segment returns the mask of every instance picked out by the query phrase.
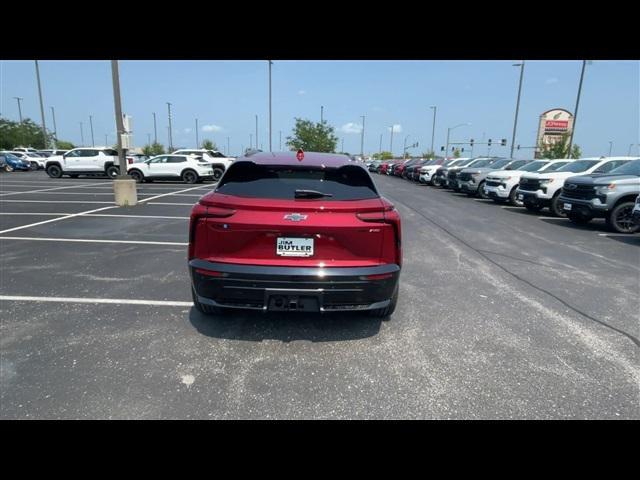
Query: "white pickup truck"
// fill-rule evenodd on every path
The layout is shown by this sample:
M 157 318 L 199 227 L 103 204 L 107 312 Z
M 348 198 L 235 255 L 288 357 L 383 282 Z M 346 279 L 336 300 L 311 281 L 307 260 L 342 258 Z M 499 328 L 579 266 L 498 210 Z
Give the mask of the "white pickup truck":
M 116 150 L 109 148 L 87 148 L 83 147 L 70 150 L 63 155 L 57 156 L 51 156 L 45 159 L 45 169 L 48 175 L 53 178 L 59 178 L 65 175 L 76 178 L 80 175 L 106 175 L 113 179 L 119 175 L 118 158 L 118 154 Z

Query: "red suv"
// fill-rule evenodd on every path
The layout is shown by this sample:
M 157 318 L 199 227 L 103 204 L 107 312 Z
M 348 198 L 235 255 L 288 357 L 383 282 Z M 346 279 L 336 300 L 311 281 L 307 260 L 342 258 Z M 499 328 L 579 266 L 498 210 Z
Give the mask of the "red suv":
M 402 261 L 400 216 L 391 203 L 379 195 L 369 174 L 363 166 L 342 155 L 298 152 L 256 153 L 237 159 L 224 174 L 214 191 L 202 197 L 191 212 L 188 258 L 194 305 L 200 312 L 221 314 L 228 308 L 280 311 L 327 312 L 338 311 L 367 311 L 374 316 L 387 317 L 393 313 L 397 302 L 399 277 Z

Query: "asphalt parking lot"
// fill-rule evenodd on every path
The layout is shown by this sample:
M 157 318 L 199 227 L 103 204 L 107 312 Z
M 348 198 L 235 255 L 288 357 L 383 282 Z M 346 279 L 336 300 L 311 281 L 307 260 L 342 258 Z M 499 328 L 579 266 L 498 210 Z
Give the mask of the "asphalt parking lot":
M 301 418 L 542 419 L 639 419 L 640 411 L 640 235 L 615 235 L 598 222 L 583 226 L 538 214 L 384 176 L 372 175 L 380 191 L 395 203 L 403 219 L 404 260 L 398 309 L 389 322 L 353 314 L 279 316 L 236 312 L 224 317 L 205 317 L 192 308 L 186 258 L 188 216 L 192 205 L 214 184 L 153 183 L 139 186 L 140 205 L 126 208 L 114 207 L 111 181 L 105 178 L 51 179 L 42 171 L 0 175 L 0 355 L 0 417 L 4 419 L 112 418 L 295 419 Z

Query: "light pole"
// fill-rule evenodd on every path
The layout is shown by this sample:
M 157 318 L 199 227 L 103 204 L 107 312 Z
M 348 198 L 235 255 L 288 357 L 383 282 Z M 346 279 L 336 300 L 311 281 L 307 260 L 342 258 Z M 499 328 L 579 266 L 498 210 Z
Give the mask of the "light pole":
M 341 143 L 341 153 L 344 153 L 344 138 L 343 136 Z
M 81 139 L 81 146 L 84 146 L 84 142 L 83 127 L 83 122 L 78 122 L 80 123 Z
M 608 156 L 610 157 L 612 153 L 612 151 L 613 141 L 609 141 L 610 146 L 609 151 L 609 152 Z
M 392 149 L 393 141 L 393 135 L 394 127 L 393 124 L 390 128 L 390 152 L 392 155 L 392 159 L 393 157 L 393 153 Z
M 472 124 L 470 123 L 462 123 L 464 124 L 459 124 L 453 127 L 449 127 L 447 130 L 447 137 L 445 153 L 445 161 L 448 155 L 448 151 L 450 135 L 450 131 L 461 126 L 469 126 Z
M 515 144 L 515 140 L 517 125 L 521 93 L 521 92 L 525 62 L 523 59 L 522 63 L 514 64 L 512 66 L 520 66 L 520 74 L 518 92 L 517 97 L 517 101 L 515 114 L 514 123 L 510 153 L 510 158 L 513 158 Z
M 255 118 L 255 139 L 256 149 L 258 149 L 258 116 L 256 113 Z
M 428 108 L 433 109 L 433 117 L 432 134 L 431 151 L 433 154 L 435 159 L 434 143 L 435 133 L 436 118 L 437 106 L 431 106 Z
M 156 145 L 158 141 L 157 136 L 157 131 L 156 118 L 156 114 L 154 111 L 153 115 L 154 129 L 154 143 L 156 143 Z
M 361 117 L 363 121 L 362 125 L 361 138 L 361 157 L 362 159 L 364 155 L 363 154 L 364 136 L 365 124 L 365 116 L 361 116 Z
M 279 151 L 282 151 L 282 131 L 279 131 Z
M 273 63 L 270 59 L 269 61 L 269 151 L 272 152 L 272 99 L 271 78 L 271 67 Z
M 39 70 L 39 65 L 37 60 L 35 60 L 36 73 L 37 79 L 39 98 L 40 107 L 42 123 L 43 140 L 44 148 L 48 147 L 45 119 L 43 102 L 41 84 Z
M 198 124 L 198 120 L 196 117 L 195 121 L 196 137 L 196 149 L 198 149 L 200 145 L 199 140 L 199 131 Z
M 379 151 L 379 155 L 381 161 L 382 159 L 381 153 L 382 149 L 383 134 L 380 134 L 380 138 Z
M 227 137 L 227 156 L 230 156 L 230 137 Z
M 250 133 L 249 136 L 250 134 L 250 148 L 249 146 L 250 150 L 253 146 L 253 134 Z
M 114 101 L 117 129 L 116 134 L 119 162 L 119 178 L 124 179 L 128 177 L 126 163 L 126 152 L 122 143 L 122 137 L 125 132 L 122 112 L 120 88 L 119 75 L 119 68 L 117 60 L 111 60 Z M 116 195 L 116 201 L 118 201 L 118 195 Z M 114 189 L 116 188 L 114 183 Z
M 22 121 L 21 103 L 20 103 L 23 98 L 21 97 L 12 97 L 17 100 L 18 105 L 19 117 L 20 124 L 22 124 L 23 120 Z
M 586 64 L 586 60 L 583 59 L 578 91 L 577 94 L 575 109 L 574 112 L 573 127 L 571 131 L 567 153 L 567 158 L 571 158 L 571 152 L 573 144 L 573 141 L 576 124 L 580 98 L 584 75 Z
M 169 140 L 169 150 L 171 151 L 173 150 L 172 137 L 172 128 L 171 119 L 172 121 L 171 114 L 171 107 L 172 103 L 166 102 L 168 107 L 168 118 L 169 124 L 168 128 Z
M 90 114 L 89 118 L 90 122 L 90 128 L 92 144 L 92 147 L 95 147 L 94 135 L 93 128 L 92 120 L 92 116 Z
M 406 157 L 406 142 L 410 135 L 407 135 L 404 140 L 403 149 L 403 159 L 407 158 Z
M 53 106 L 51 106 L 52 115 L 54 128 L 54 148 L 57 148 L 57 129 L 55 115 L 55 111 Z

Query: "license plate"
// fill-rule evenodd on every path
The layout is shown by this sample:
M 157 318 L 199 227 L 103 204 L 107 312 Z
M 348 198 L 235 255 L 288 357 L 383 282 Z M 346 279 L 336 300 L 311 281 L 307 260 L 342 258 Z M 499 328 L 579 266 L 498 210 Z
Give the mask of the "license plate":
M 278 237 L 276 243 L 276 254 L 280 256 L 285 256 L 306 257 L 314 255 L 314 238 Z
M 518 200 L 523 200 L 524 196 L 523 194 L 518 194 Z
M 572 204 L 564 203 L 564 210 L 566 210 L 570 211 L 572 208 Z

